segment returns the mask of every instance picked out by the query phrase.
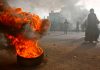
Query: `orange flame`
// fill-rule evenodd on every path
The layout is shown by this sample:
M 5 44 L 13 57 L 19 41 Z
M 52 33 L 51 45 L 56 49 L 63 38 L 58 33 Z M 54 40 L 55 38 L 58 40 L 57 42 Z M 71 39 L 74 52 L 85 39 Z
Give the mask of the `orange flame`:
M 42 29 L 40 28 L 42 23 L 42 22 L 39 16 L 38 15 L 25 12 L 24 11 L 23 13 L 21 8 L 16 8 L 18 9 L 10 9 L 9 11 L 9 9 L 2 12 L 0 12 L 0 21 L 1 23 L 0 24 L 4 23 L 2 24 L 10 27 L 14 29 L 15 28 L 19 29 L 23 26 L 22 25 L 26 23 L 30 23 L 30 24 L 32 28 L 32 29 L 38 31 Z
M 0 24 L 4 25 L 5 27 L 9 27 L 14 30 L 16 31 L 15 29 L 21 30 L 20 29 L 22 28 L 23 24 L 30 24 L 30 26 L 32 29 L 32 30 L 37 32 L 40 33 L 43 28 L 44 27 L 40 27 L 42 26 L 42 21 L 38 15 L 25 12 L 23 12 L 21 8 L 16 8 L 18 9 L 8 9 L 2 12 L 0 12 Z M 11 41 L 11 45 L 14 45 L 16 48 L 17 55 L 18 55 L 25 58 L 34 58 L 40 56 L 43 52 L 43 51 L 38 45 L 38 40 L 29 40 L 24 38 L 23 35 L 18 35 L 22 33 L 18 33 L 17 36 L 12 36 L 14 35 L 7 34 L 8 36 L 7 35 L 8 39 L 12 40 Z
M 20 36 L 18 37 L 17 38 L 13 40 L 13 43 L 16 47 L 16 51 L 19 56 L 26 58 L 35 58 L 40 56 L 43 52 L 43 51 L 38 45 L 38 40 L 35 40 L 31 41 L 33 40 L 28 40 L 23 38 Z
M 48 20 L 41 20 L 39 16 L 38 15 L 25 12 L 23 12 L 21 8 L 16 8 L 18 9 L 6 9 L 5 11 L 1 12 L 0 13 L 0 24 L 4 25 L 3 26 L 11 28 L 11 30 L 17 31 L 21 29 L 23 26 L 23 24 L 30 24 L 30 28 L 31 27 L 33 31 L 37 32 L 39 34 L 43 35 L 44 31 L 45 33 L 49 27 L 49 25 L 50 25 Z M 34 39 L 34 40 L 25 39 L 27 38 L 23 37 L 24 36 L 20 34 L 22 33 L 17 33 L 17 37 L 15 34 L 15 36 L 11 34 L 7 34 L 8 39 L 12 40 L 11 41 L 11 45 L 14 45 L 16 48 L 17 55 L 18 55 L 25 58 L 35 58 L 39 56 L 43 53 L 43 51 L 38 45 L 38 40 Z

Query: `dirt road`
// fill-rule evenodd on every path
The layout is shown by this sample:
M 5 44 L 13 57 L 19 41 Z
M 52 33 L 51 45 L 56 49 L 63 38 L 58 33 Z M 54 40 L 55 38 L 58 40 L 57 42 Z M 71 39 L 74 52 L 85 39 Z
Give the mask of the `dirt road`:
M 100 70 L 100 46 L 99 42 L 98 44 L 86 44 L 82 43 L 84 42 L 84 37 L 83 39 L 84 33 L 78 33 L 80 34 L 76 33 L 70 33 L 68 36 L 70 37 L 67 37 L 67 35 L 63 35 L 63 33 L 54 33 L 50 34 L 52 33 L 49 34 L 40 40 L 40 46 L 44 49 L 45 55 L 45 62 L 44 62 L 35 69 L 33 67 L 23 68 L 9 67 L 7 69 L 7 67 L 4 69 L 15 70 Z

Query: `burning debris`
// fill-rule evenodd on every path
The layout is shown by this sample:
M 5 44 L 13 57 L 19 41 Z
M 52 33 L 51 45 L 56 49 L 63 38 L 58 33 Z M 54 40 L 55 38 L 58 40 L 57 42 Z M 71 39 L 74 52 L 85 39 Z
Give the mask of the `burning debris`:
M 30 59 L 35 59 L 41 57 L 39 56 L 43 56 L 43 52 L 44 53 L 42 49 L 38 46 L 38 42 L 39 38 L 41 38 L 47 31 L 50 25 L 50 23 L 48 19 L 40 19 L 40 17 L 38 15 L 25 12 L 23 12 L 21 8 L 14 9 L 10 8 L 8 8 L 6 9 L 1 12 L 0 13 L 0 32 L 4 34 L 3 35 L 8 39 L 5 39 L 9 41 L 10 42 L 6 45 L 9 46 L 9 45 L 11 46 L 15 46 L 18 58 L 18 60 L 20 60 L 19 58 L 25 59 L 24 58 L 29 60 Z

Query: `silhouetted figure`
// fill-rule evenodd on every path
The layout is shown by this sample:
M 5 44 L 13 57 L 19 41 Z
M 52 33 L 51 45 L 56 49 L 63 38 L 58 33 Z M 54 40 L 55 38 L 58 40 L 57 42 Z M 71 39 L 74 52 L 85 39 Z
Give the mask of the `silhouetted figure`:
M 85 34 L 85 41 L 88 41 L 93 43 L 94 41 L 97 42 L 97 40 L 99 37 L 99 31 L 98 26 L 99 22 L 97 18 L 95 12 L 94 14 L 94 9 L 90 9 L 90 12 L 87 19 L 86 29 Z
M 80 24 L 79 21 L 77 21 L 76 26 L 76 32 L 80 32 L 79 31 Z
M 64 34 L 67 34 L 68 30 L 69 24 L 66 18 L 65 20 L 63 30 L 64 30 Z

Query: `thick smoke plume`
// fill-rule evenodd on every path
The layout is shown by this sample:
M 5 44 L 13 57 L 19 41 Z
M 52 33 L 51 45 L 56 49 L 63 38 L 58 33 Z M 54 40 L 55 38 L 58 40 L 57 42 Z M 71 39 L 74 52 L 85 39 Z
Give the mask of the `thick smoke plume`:
M 40 19 L 40 18 L 39 16 L 34 14 L 33 16 L 31 13 L 26 12 L 26 13 L 22 11 L 21 12 L 21 8 L 16 8 L 18 9 L 14 8 L 14 10 L 11 5 L 10 7 L 7 1 L 8 0 L 1 0 L 0 3 L 0 38 L 2 38 L 0 41 L 0 42 L 3 46 L 7 46 L 7 40 L 4 34 L 7 34 L 15 37 L 17 35 L 21 33 L 23 36 L 24 37 L 26 37 L 30 39 L 35 39 L 33 38 L 37 39 L 43 36 L 48 29 L 49 25 L 49 20 L 45 19 Z M 18 13 L 18 10 L 20 10 L 20 13 Z M 27 21 L 26 20 L 25 22 L 25 18 L 27 18 Z M 17 19 L 21 19 L 22 20 L 17 20 Z M 12 2 L 14 3 L 17 1 Z M 28 21 L 29 19 L 31 22 Z M 6 16 L 6 17 L 4 16 L 5 14 Z M 23 14 L 23 18 L 22 16 Z

